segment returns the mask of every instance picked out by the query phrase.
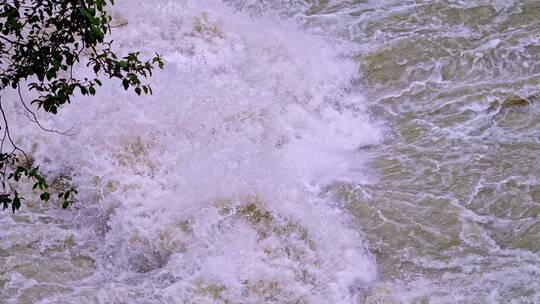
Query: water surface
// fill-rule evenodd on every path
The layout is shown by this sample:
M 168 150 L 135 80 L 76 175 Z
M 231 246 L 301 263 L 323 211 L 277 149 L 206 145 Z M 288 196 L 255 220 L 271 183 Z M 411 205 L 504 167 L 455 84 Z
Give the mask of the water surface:
M 27 208 L 14 215 L 5 214 L 0 219 L 0 286 L 5 303 L 540 303 L 540 158 L 540 112 L 540 1 L 197 1 L 118 1 L 114 17 L 128 24 L 114 31 L 114 40 L 121 53 L 136 48 L 149 55 L 156 50 L 166 58 L 168 68 L 152 77 L 154 96 L 136 98 L 111 81 L 92 99 L 79 99 L 54 118 L 43 116 L 42 121 L 61 130 L 76 125 L 77 135 L 69 138 L 41 132 L 22 116 L 22 110 L 14 106 L 14 131 L 53 181 L 75 184 L 81 191 L 76 205 L 68 211 L 59 210 L 54 202 L 39 205 L 27 188 Z

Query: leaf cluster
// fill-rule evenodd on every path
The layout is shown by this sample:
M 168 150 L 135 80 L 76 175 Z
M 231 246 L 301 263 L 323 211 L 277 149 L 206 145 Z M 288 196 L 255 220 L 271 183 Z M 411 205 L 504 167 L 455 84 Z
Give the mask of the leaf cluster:
M 6 180 L 13 180 L 17 182 L 24 178 L 33 182 L 33 189 L 41 191 L 40 198 L 43 201 L 49 201 L 51 195 L 51 188 L 47 182 L 45 177 L 39 173 L 39 167 L 25 166 L 18 165 L 20 161 L 15 153 L 0 153 L 0 180 L 4 189 L 3 193 L 0 193 L 0 203 L 3 211 L 11 206 L 13 213 L 21 207 L 21 203 L 24 199 L 17 190 L 11 189 L 8 193 L 6 190 Z M 66 208 L 73 203 L 73 197 L 78 193 L 76 189 L 72 187 L 67 190 L 52 189 L 52 190 L 56 190 L 58 198 L 62 200 L 62 208 Z M 8 169 L 13 169 L 8 172 Z

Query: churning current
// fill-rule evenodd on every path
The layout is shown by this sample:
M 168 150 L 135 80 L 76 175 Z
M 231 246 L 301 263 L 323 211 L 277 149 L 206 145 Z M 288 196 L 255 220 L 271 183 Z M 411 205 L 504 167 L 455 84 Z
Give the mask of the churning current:
M 540 2 L 535 0 L 408 1 L 296 0 L 122 0 L 110 9 L 114 17 L 113 46 L 121 54 L 140 49 L 143 55 L 162 54 L 167 66 L 151 78 L 154 95 L 141 97 L 126 92 L 116 81 L 105 82 L 94 98 L 78 98 L 55 116 L 41 114 L 41 123 L 58 130 L 74 129 L 72 137 L 44 132 L 24 116 L 24 110 L 13 104 L 9 110 L 12 133 L 54 184 L 73 184 L 80 192 L 73 207 L 62 211 L 57 202 L 41 203 L 29 187 L 19 185 L 27 200 L 21 211 L 0 215 L 0 303 L 314 303 L 540 303 Z M 78 73 L 87 73 L 82 63 Z

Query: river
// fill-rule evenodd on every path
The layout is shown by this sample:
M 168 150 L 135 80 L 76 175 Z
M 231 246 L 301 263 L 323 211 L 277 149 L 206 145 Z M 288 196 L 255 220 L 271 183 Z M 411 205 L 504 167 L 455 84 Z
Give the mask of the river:
M 155 94 L 141 97 L 123 90 L 118 82 L 106 81 L 93 98 L 78 97 L 55 116 L 40 114 L 41 123 L 59 130 L 73 129 L 73 137 L 44 132 L 25 118 L 23 108 L 11 105 L 12 133 L 55 185 L 73 184 L 80 191 L 75 204 L 67 210 L 60 209 L 58 202 L 41 203 L 26 185 L 19 185 L 27 199 L 20 212 L 0 215 L 0 303 L 474 303 L 540 303 L 540 0 L 472 0 L 468 1 L 390 0 L 119 0 L 111 10 L 116 26 L 112 35 L 117 52 L 140 50 L 143 55 L 162 54 L 167 65 L 150 79 Z M 80 66 L 78 74 L 89 73 Z

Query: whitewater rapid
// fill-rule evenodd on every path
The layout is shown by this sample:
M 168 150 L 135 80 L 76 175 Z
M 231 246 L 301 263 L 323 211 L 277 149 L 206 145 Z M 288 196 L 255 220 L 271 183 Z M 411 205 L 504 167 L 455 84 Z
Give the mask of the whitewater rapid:
M 75 185 L 79 191 L 76 203 L 68 210 L 60 210 L 58 202 L 41 203 L 25 183 L 19 186 L 27 199 L 20 213 L 0 215 L 0 303 L 389 303 L 540 303 L 540 40 L 540 2 L 536 0 L 414 0 L 328 0 L 170 0 L 156 1 L 122 0 L 112 9 L 114 46 L 121 54 L 137 49 L 150 58 L 156 51 L 164 56 L 167 65 L 150 79 L 155 95 L 139 97 L 123 90 L 120 84 L 107 81 L 94 98 L 77 98 L 55 116 L 40 114 L 43 125 L 60 130 L 72 130 L 72 137 L 45 133 L 27 119 L 20 105 L 4 103 L 15 139 L 29 152 L 55 186 Z M 3 92 L 3 101 L 17 96 Z M 78 75 L 89 73 L 81 66 Z
M 353 85 L 359 78 L 357 66 L 351 58 L 356 46 L 338 39 L 317 34 L 274 12 L 256 16 L 219 1 L 118 1 L 112 10 L 120 26 L 114 29 L 114 45 L 121 54 L 135 49 L 150 57 L 155 51 L 165 58 L 166 68 L 150 78 L 154 95 L 139 97 L 124 91 L 118 83 L 107 80 L 94 98 L 77 98 L 55 116 L 41 115 L 42 124 L 58 130 L 73 129 L 73 137 L 44 133 L 22 116 L 22 108 L 14 106 L 11 115 L 19 115 L 14 122 L 13 132 L 51 180 L 65 179 L 79 190 L 76 204 L 70 210 L 60 211 L 55 204 L 30 204 L 14 217 L 2 217 L 2 225 L 11 229 L 0 241 L 1 248 L 10 248 L 2 265 L 9 270 L 1 275 L 6 303 L 231 303 L 353 303 L 377 278 L 376 263 L 356 229 L 355 222 L 340 205 L 324 194 L 324 187 L 339 181 L 366 183 L 371 181 L 363 148 L 380 142 L 383 128 L 367 116 L 364 96 Z M 36 249 L 11 255 L 17 245 Z M 77 73 L 88 73 L 82 68 Z

